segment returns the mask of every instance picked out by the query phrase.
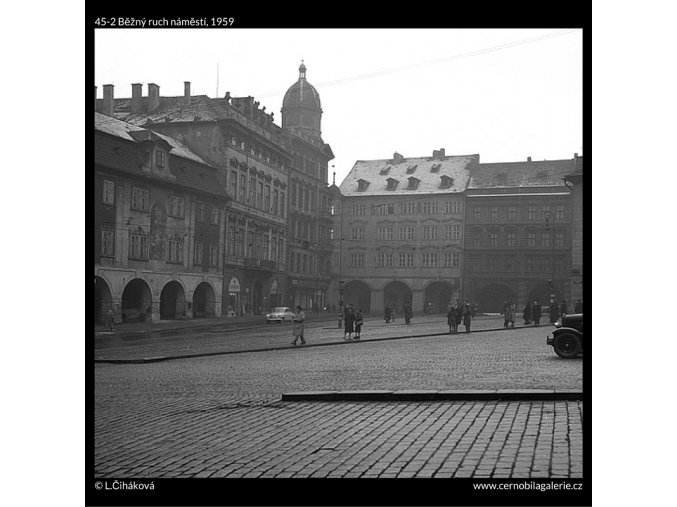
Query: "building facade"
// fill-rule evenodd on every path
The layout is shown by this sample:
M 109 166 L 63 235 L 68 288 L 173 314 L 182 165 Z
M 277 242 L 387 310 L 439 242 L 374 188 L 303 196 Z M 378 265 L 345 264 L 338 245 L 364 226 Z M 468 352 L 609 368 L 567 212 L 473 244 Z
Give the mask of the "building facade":
M 306 68 L 302 63 L 298 80 L 287 90 L 282 107 L 283 127 L 274 124 L 274 116 L 251 97 L 231 97 L 228 91 L 223 99 L 191 94 L 189 82 L 184 82 L 184 96 L 162 97 L 158 85 L 149 83 L 147 96 L 143 96 L 141 84 L 132 84 L 132 98 L 114 98 L 113 85 L 104 85 L 103 99 L 96 101 L 97 110 L 109 116 L 180 141 L 209 164 L 215 167 L 219 185 L 230 197 L 224 224 L 225 245 L 223 266 L 222 315 L 227 316 L 262 314 L 276 306 L 300 304 L 306 308 L 324 305 L 330 280 L 331 244 L 329 238 L 331 218 L 328 214 L 327 162 L 334 157 L 331 149 L 321 138 L 321 107 L 318 93 L 305 79 Z
M 224 247 L 223 226 L 228 197 L 218 183 L 216 169 L 176 140 L 95 112 L 95 163 L 94 174 L 95 196 L 95 297 L 96 323 L 109 309 L 113 310 L 115 322 L 169 319 L 186 319 L 202 317 L 219 317 L 221 313 L 223 274 L 222 260 Z
M 558 302 L 569 298 L 571 285 L 572 222 L 573 205 L 571 192 L 562 179 L 573 170 L 573 160 L 533 161 L 529 158 L 526 162 L 479 164 L 473 169 L 466 193 L 465 233 L 464 248 L 463 297 L 479 305 L 480 312 L 501 312 L 504 302 L 516 303 L 520 310 L 527 301 L 537 300 L 543 305 L 547 305 L 553 296 Z
M 583 235 L 584 231 L 583 221 L 584 217 L 583 162 L 583 157 L 576 154 L 574 156 L 574 171 L 565 177 L 565 183 L 571 189 L 573 202 L 572 237 L 571 283 L 570 300 L 575 303 L 578 300 L 583 301 L 584 259 L 583 251 L 584 247 Z
M 338 299 L 361 308 L 365 312 L 382 312 L 387 305 L 401 313 L 405 304 L 410 304 L 416 314 L 428 306 L 436 313 L 446 311 L 448 303 L 461 297 L 462 291 L 464 191 L 470 178 L 470 170 L 479 163 L 479 155 L 446 156 L 444 149 L 434 151 L 432 157 L 406 158 L 395 152 L 392 159 L 357 161 L 340 186 L 341 197 L 335 217 L 335 227 L 339 232 L 338 286 L 334 289 Z

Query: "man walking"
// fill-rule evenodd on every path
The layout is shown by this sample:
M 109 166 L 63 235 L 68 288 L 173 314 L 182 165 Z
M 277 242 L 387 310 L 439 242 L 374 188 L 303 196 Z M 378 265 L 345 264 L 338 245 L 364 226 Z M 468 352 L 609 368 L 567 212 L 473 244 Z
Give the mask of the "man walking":
M 540 326 L 541 311 L 542 313 L 541 306 L 538 301 L 539 300 L 535 300 L 532 306 L 532 316 L 534 324 L 534 326 Z

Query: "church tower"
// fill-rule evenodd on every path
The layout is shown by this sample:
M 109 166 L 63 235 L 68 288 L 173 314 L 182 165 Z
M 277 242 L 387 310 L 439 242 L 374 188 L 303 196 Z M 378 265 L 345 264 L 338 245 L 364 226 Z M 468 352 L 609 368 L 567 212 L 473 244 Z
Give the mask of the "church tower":
M 315 88 L 306 80 L 306 67 L 302 61 L 299 70 L 299 79 L 287 91 L 284 97 L 281 111 L 282 115 L 282 128 L 289 131 L 296 131 L 317 139 L 321 139 L 321 118 L 322 112 L 319 95 Z

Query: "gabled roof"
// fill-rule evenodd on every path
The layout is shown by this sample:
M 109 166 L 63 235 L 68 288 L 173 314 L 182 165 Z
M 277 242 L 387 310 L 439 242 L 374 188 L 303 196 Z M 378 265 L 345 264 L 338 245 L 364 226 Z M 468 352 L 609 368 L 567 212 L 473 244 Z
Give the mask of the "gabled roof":
M 142 153 L 134 148 L 146 142 L 156 140 L 169 148 L 170 160 L 169 171 L 176 178 L 173 183 L 205 192 L 216 196 L 227 197 L 227 193 L 220 184 L 216 176 L 216 169 L 191 151 L 179 141 L 164 135 L 154 132 L 146 135 L 147 130 L 99 113 L 95 113 L 95 128 L 97 132 L 107 135 L 95 137 L 95 157 L 96 163 L 107 167 L 134 175 L 146 177 L 153 177 L 142 169 L 143 161 Z
M 537 187 L 563 186 L 563 178 L 574 170 L 574 162 L 572 158 L 562 160 L 489 163 L 481 163 L 471 169 L 471 178 L 467 190 L 496 188 Z
M 464 192 L 470 177 L 469 168 L 479 163 L 479 155 L 466 155 L 462 156 L 405 158 L 400 160 L 386 159 L 366 161 L 358 160 L 340 185 L 341 193 L 345 196 L 372 195 L 413 195 Z M 414 190 L 407 185 L 398 185 L 395 190 L 388 190 L 388 179 L 394 179 L 403 182 L 407 182 L 413 177 L 420 181 Z M 444 189 L 441 185 L 441 178 L 442 174 L 452 179 L 454 184 Z M 358 191 L 358 183 L 360 179 L 371 182 L 364 191 Z M 431 171 L 433 166 L 437 166 L 435 172 Z M 389 167 L 388 171 L 384 170 Z

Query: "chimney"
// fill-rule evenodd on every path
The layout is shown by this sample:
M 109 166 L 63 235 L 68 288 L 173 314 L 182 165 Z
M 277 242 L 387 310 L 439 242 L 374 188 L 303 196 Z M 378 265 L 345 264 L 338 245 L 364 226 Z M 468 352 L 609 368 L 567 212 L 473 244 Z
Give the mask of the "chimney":
M 141 107 L 142 91 L 142 84 L 138 83 L 132 83 L 132 89 L 131 112 L 136 113 L 140 111 Z
M 103 85 L 103 108 L 102 113 L 109 116 L 113 115 L 114 86 L 114 85 L 110 84 L 106 84 L 108 85 Z
M 442 148 L 439 150 L 433 150 L 433 159 L 441 159 L 445 157 L 445 150 L 446 149 Z
M 578 153 L 574 153 L 574 159 L 577 160 L 578 158 Z
M 396 152 L 394 152 L 393 157 L 393 162 L 394 164 L 398 164 L 403 160 L 403 156 L 400 154 Z
M 527 158 L 527 162 L 531 162 L 532 160 L 530 156 L 528 157 Z
M 148 83 L 148 100 L 149 98 L 148 107 L 148 113 L 155 111 L 159 106 L 160 101 L 159 90 L 159 86 L 153 83 Z
M 184 81 L 184 104 L 185 106 L 189 106 L 191 101 L 190 81 Z

